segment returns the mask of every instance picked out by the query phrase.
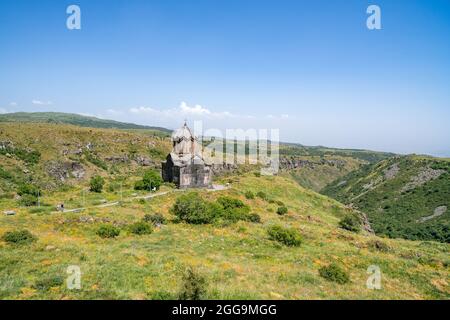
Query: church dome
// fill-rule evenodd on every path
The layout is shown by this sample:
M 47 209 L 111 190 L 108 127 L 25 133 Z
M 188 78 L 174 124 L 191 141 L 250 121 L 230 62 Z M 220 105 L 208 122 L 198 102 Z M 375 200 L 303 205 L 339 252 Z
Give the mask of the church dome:
M 182 127 L 178 129 L 173 132 L 171 137 L 173 142 L 174 141 L 187 140 L 195 139 L 195 138 L 190 129 L 185 122 L 183 126 L 184 127 Z

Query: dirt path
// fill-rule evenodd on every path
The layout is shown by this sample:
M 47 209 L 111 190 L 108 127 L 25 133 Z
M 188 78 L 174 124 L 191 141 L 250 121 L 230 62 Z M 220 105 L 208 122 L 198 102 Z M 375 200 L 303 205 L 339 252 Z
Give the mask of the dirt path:
M 65 208 L 62 212 L 64 213 L 77 212 L 85 211 L 83 210 L 94 208 L 102 208 L 115 206 L 119 204 L 120 203 L 119 201 L 115 201 L 115 202 L 104 203 L 104 204 L 93 206 L 85 207 L 70 209 L 66 210 Z M 124 199 L 126 200 L 147 199 L 165 195 L 173 191 L 164 191 L 166 192 L 162 192 L 154 194 L 150 194 L 143 196 L 137 196 L 129 198 Z

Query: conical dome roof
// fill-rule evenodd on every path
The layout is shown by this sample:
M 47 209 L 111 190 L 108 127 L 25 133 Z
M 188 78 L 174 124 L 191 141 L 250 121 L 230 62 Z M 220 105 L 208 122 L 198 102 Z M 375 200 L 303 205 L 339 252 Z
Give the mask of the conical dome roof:
M 173 141 L 186 140 L 190 140 L 194 138 L 195 140 L 195 138 L 190 129 L 185 122 L 183 126 L 173 132 L 171 137 Z

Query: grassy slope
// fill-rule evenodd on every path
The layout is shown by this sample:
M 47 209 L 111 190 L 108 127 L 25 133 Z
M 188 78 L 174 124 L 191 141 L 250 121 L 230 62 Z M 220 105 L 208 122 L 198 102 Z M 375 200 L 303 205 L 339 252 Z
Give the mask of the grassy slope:
M 170 142 L 156 133 L 146 130 L 125 131 L 109 129 L 86 128 L 70 125 L 35 123 L 1 123 L 0 130 L 0 141 L 11 141 L 17 147 L 39 151 L 42 155 L 38 164 L 29 164 L 14 157 L 8 157 L 0 152 L 0 168 L 12 175 L 11 179 L 0 178 L 0 194 L 14 191 L 18 182 L 25 181 L 34 182 L 45 189 L 54 189 L 61 185 L 48 175 L 48 167 L 51 162 L 76 162 L 81 164 L 86 171 L 84 181 L 94 174 L 98 174 L 111 178 L 134 175 L 143 169 L 132 159 L 137 156 L 143 156 L 152 160 L 155 167 L 160 167 L 160 162 L 170 149 Z M 63 150 L 72 151 L 80 149 L 86 152 L 88 143 L 93 144 L 93 150 L 88 152 L 94 157 L 99 159 L 106 164 L 107 170 L 102 169 L 88 160 L 85 154 L 78 155 L 74 154 L 63 155 Z M 123 163 L 108 162 L 106 158 L 111 156 L 128 157 L 130 161 Z M 81 182 L 72 177 L 65 181 L 65 185 L 76 185 Z
M 370 151 L 368 150 L 344 149 L 327 148 L 325 147 L 304 146 L 296 144 L 280 144 L 280 157 L 289 159 L 292 161 L 304 160 L 312 162 L 314 165 L 305 165 L 296 169 L 284 170 L 283 174 L 293 178 L 302 186 L 320 192 L 323 188 L 353 171 L 359 169 L 363 164 L 374 163 L 395 155 L 391 153 Z M 336 165 L 328 161 L 335 161 L 340 163 Z
M 377 237 L 351 233 L 337 228 L 338 218 L 348 213 L 348 209 L 331 199 L 300 187 L 293 180 L 280 177 L 258 177 L 248 174 L 242 176 L 225 178 L 233 183 L 230 190 L 215 192 L 200 191 L 203 197 L 211 199 L 226 194 L 240 198 L 252 207 L 252 211 L 262 215 L 262 224 L 243 222 L 228 226 L 198 226 L 170 223 L 148 236 L 137 236 L 127 233 L 125 225 L 140 219 L 145 213 L 160 212 L 169 219 L 173 218 L 168 209 L 180 193 L 175 192 L 143 202 L 127 200 L 118 207 L 90 209 L 82 213 L 30 213 L 28 209 L 20 209 L 15 217 L 0 216 L 0 233 L 25 227 L 40 238 L 37 242 L 29 246 L 15 247 L 0 241 L 0 298 L 36 299 L 41 298 L 59 299 L 92 298 L 142 299 L 174 297 L 180 285 L 181 271 L 188 265 L 195 266 L 208 280 L 208 298 L 228 299 L 236 298 L 301 299 L 395 299 L 406 298 L 411 299 L 450 298 L 448 283 L 449 273 L 448 244 L 383 239 L 392 249 L 385 253 L 369 248 L 368 243 Z M 282 247 L 266 238 L 266 227 L 274 223 L 295 227 L 303 234 L 304 243 L 298 248 Z M 82 273 L 82 290 L 67 290 L 63 284 L 46 290 L 32 288 L 37 281 L 60 276 L 66 278 L 66 268 L 70 265 L 80 265 Z M 122 226 L 123 231 L 117 239 L 103 240 L 94 234 L 100 222 L 66 222 L 86 215 L 96 219 L 107 218 Z M 318 268 L 333 261 L 337 262 L 350 272 L 351 284 L 340 285 L 326 281 L 318 275 Z M 275 213 L 276 206 L 260 199 L 247 200 L 242 196 L 246 190 L 265 191 L 272 199 L 284 201 L 289 209 L 288 215 L 281 217 Z M 366 288 L 367 266 L 377 264 L 382 270 L 382 290 L 370 290 Z M 56 204 L 61 198 L 78 198 L 80 193 L 79 189 L 49 195 L 43 201 Z M 99 195 L 108 200 L 120 199 L 117 193 Z M 93 203 L 98 196 L 88 195 L 86 202 Z M 0 209 L 9 208 L 10 203 L 0 201 Z M 125 194 L 133 192 L 126 186 Z
M 331 183 L 353 171 L 357 170 L 365 163 L 361 160 L 349 157 L 335 156 L 301 156 L 296 159 L 308 160 L 317 163 L 312 167 L 307 166 L 296 169 L 287 170 L 282 172 L 283 175 L 292 177 L 296 181 L 302 186 L 304 187 L 318 192 Z M 338 160 L 343 162 L 343 164 L 338 166 L 325 163 L 318 163 L 321 159 L 334 160 Z
M 328 195 L 344 203 L 352 204 L 361 210 L 367 213 L 375 232 L 393 237 L 402 237 L 412 239 L 435 239 L 441 241 L 450 241 L 450 220 L 448 210 L 442 215 L 424 222 L 416 222 L 421 218 L 432 215 L 436 207 L 445 206 L 450 210 L 450 161 L 446 159 L 439 159 L 428 157 L 407 156 L 386 160 L 374 165 L 367 166 L 358 171 L 353 172 L 332 184 L 323 190 L 324 194 Z M 434 170 L 444 170 L 439 178 L 431 180 L 414 188 L 404 189 L 411 181 L 427 168 Z M 399 171 L 392 179 L 386 178 L 385 172 L 394 166 L 398 167 Z
M 141 129 L 159 131 L 167 134 L 171 132 L 171 130 L 165 128 L 146 126 L 120 122 L 111 120 L 101 119 L 94 117 L 80 115 L 76 114 L 52 112 L 36 112 L 34 113 L 18 112 L 17 113 L 1 114 L 0 117 L 0 122 L 25 122 L 70 124 L 83 127 L 102 128 L 132 129 Z

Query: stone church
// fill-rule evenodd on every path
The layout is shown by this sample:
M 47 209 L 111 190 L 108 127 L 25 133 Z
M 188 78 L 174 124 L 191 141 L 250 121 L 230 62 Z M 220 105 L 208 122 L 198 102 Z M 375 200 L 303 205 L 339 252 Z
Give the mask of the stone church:
M 212 175 L 212 169 L 211 165 L 207 164 L 201 154 L 201 147 L 199 144 L 197 139 L 185 122 L 183 127 L 174 131 L 171 137 L 173 144 L 173 148 L 170 154 L 167 156 L 166 161 L 162 162 L 162 177 L 165 182 L 172 182 L 176 184 L 178 188 L 194 188 L 211 187 Z

